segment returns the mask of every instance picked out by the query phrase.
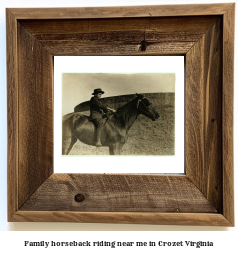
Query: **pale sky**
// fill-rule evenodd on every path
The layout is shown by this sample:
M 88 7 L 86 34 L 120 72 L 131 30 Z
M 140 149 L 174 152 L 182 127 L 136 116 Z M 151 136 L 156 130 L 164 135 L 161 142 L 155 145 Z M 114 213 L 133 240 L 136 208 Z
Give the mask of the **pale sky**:
M 75 106 L 85 101 L 89 101 L 92 96 L 93 91 L 97 88 L 101 88 L 105 93 L 102 98 L 121 95 L 140 93 L 150 93 L 171 92 L 175 92 L 175 73 L 124 73 L 117 74 L 119 73 L 62 73 L 62 115 L 73 112 Z

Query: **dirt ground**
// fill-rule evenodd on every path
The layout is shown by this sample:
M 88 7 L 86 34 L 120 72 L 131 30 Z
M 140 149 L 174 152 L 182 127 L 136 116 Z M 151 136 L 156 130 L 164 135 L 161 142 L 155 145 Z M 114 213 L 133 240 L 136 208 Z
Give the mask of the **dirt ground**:
M 130 130 L 128 138 L 125 144 L 122 149 L 122 155 L 174 155 L 175 133 L 175 116 L 174 107 L 170 106 L 163 106 L 157 109 L 161 117 L 155 121 L 153 121 L 146 117 L 142 115 L 139 116 Z M 108 147 L 102 147 L 98 148 L 84 144 L 78 140 L 68 155 L 109 155 L 109 151 Z

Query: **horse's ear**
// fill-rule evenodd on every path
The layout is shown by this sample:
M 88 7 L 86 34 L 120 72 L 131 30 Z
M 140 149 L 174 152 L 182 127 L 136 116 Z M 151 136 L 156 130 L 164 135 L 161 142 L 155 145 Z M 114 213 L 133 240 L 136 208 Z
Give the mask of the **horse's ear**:
M 142 99 L 144 96 L 140 94 L 137 94 L 136 92 L 137 97 L 140 99 Z

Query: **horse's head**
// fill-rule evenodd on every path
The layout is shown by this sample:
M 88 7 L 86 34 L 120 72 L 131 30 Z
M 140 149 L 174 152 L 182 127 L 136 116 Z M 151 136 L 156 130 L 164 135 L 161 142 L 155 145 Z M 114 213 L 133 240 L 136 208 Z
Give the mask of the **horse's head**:
M 137 107 L 140 113 L 146 116 L 154 121 L 160 117 L 158 112 L 155 109 L 152 104 L 147 98 L 142 95 L 138 94 L 136 94 L 138 98 L 138 100 Z

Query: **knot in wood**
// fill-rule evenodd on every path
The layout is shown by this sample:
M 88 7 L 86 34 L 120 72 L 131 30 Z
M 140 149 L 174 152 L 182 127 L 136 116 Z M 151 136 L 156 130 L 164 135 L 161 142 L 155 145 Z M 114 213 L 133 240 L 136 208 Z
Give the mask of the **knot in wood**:
M 141 43 L 140 50 L 142 51 L 146 51 L 146 49 L 148 45 L 146 41 L 144 40 L 142 40 Z
M 76 196 L 75 194 L 74 200 L 77 202 L 82 202 L 85 198 L 83 194 L 77 194 Z

